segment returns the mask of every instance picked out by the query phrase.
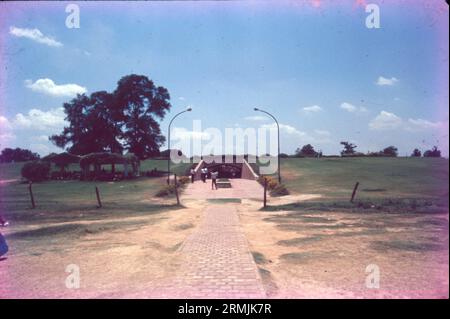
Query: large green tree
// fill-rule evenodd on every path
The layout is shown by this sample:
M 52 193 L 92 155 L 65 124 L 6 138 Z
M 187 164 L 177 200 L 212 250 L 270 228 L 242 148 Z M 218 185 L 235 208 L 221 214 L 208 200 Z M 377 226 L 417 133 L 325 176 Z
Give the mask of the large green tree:
M 135 74 L 126 76 L 119 80 L 116 90 L 112 94 L 105 91 L 95 92 L 90 95 L 79 95 L 71 101 L 63 105 L 69 125 L 58 135 L 51 136 L 50 140 L 59 147 L 66 148 L 72 154 L 83 155 L 94 152 L 106 152 L 121 153 L 127 150 L 142 159 L 158 154 L 160 146 L 164 143 L 165 139 L 162 135 L 158 121 L 163 118 L 171 106 L 169 102 L 170 97 L 167 89 L 155 86 L 153 82 L 145 76 Z
M 295 152 L 295 155 L 298 157 L 316 157 L 318 154 L 315 150 L 313 146 L 310 144 L 306 144 L 308 145 L 305 145 L 301 148 L 297 148 Z
M 157 120 L 163 119 L 166 113 L 170 108 L 170 96 L 167 89 L 163 87 L 156 87 L 153 82 L 145 76 L 132 74 L 124 77 L 119 80 L 114 96 L 119 109 L 123 110 L 124 120 L 124 124 L 123 138 L 127 149 L 141 159 L 158 154 L 160 146 L 165 142 L 165 138 L 161 133 L 160 127 Z
M 355 154 L 355 150 L 357 147 L 356 145 L 347 141 L 341 141 L 340 144 L 343 145 L 344 149 L 344 150 L 341 151 L 341 155 L 343 156 L 347 155 L 351 155 Z
M 88 96 L 84 94 L 78 96 L 69 102 L 63 105 L 66 115 L 66 119 L 70 126 L 64 127 L 62 134 L 50 136 L 50 140 L 56 145 L 63 148 L 68 146 L 68 151 L 73 154 L 82 155 L 94 152 L 102 152 L 106 151 L 115 152 L 121 152 L 123 148 L 119 140 L 121 133 L 119 119 L 115 111 L 113 95 L 104 91 L 99 92 L 95 92 Z
M 394 146 L 389 146 L 384 149 L 380 152 L 385 156 L 392 157 L 397 157 L 398 155 L 398 149 Z

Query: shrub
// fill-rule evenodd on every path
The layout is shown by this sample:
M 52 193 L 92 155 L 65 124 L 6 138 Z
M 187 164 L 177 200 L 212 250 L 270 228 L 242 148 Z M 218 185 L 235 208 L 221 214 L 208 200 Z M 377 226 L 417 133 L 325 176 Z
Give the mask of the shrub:
M 275 197 L 280 196 L 289 195 L 289 191 L 287 189 L 283 184 L 279 184 L 277 179 L 273 177 L 269 176 L 261 176 L 257 179 L 259 183 L 264 186 L 264 179 L 267 179 L 267 187 L 270 193 L 270 195 Z
M 175 185 L 171 184 L 170 185 L 166 185 L 158 191 L 155 195 L 157 197 L 165 197 L 170 195 L 175 194 Z
M 263 187 L 264 185 L 264 179 L 268 180 L 267 181 L 267 187 L 269 190 L 273 190 L 278 184 L 278 180 L 270 176 L 259 176 L 258 181 Z
M 270 195 L 274 197 L 281 196 L 289 195 L 289 192 L 286 187 L 282 184 L 278 184 L 272 191 L 271 189 Z
M 370 156 L 374 156 L 370 154 L 375 154 L 373 153 L 367 154 L 367 155 L 363 153 L 359 152 L 355 152 L 351 154 L 342 154 L 341 157 L 346 158 L 361 157 Z M 375 156 L 377 156 L 376 154 Z
M 277 180 L 276 180 L 272 178 L 267 181 L 267 186 L 269 190 L 271 190 L 275 189 L 278 185 L 278 184 Z
M 191 180 L 190 177 L 186 176 L 180 176 L 177 180 L 179 184 L 184 185 L 190 183 Z
M 22 167 L 21 172 L 22 177 L 26 178 L 28 181 L 37 182 L 43 181 L 48 179 L 49 178 L 50 168 L 50 162 L 35 161 L 27 163 Z

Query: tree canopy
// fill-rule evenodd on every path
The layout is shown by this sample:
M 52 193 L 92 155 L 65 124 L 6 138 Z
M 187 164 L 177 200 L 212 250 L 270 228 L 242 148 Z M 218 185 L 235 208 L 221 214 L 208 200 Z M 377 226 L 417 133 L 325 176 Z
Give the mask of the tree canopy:
M 381 152 L 384 156 L 393 157 L 397 157 L 398 155 L 398 149 L 394 146 L 389 146 L 385 148 Z
M 421 151 L 419 149 L 415 148 L 412 153 L 411 156 L 412 157 L 421 157 L 422 155 Z
M 170 96 L 167 89 L 163 87 L 156 87 L 153 82 L 145 76 L 132 74 L 121 78 L 118 82 L 117 87 L 113 93 L 103 91 L 95 92 L 88 96 L 84 94 L 80 95 L 63 105 L 67 120 L 69 124 L 61 134 L 51 136 L 50 140 L 59 147 L 66 148 L 68 152 L 78 155 L 83 155 L 100 152 L 121 153 L 126 150 L 142 159 L 159 154 L 159 147 L 166 141 L 161 132 L 158 120 L 163 119 L 166 113 L 170 108 Z
M 318 155 L 318 154 L 314 149 L 314 147 L 310 144 L 306 144 L 308 145 L 304 145 L 301 149 L 299 148 L 295 151 L 295 155 L 298 157 L 314 157 Z
M 438 146 L 434 146 L 431 150 L 428 150 L 424 152 L 423 156 L 426 157 L 441 157 L 441 151 L 436 147 Z
M 27 149 L 16 148 L 14 149 L 10 148 L 7 148 L 3 149 L 0 155 L 0 161 L 1 163 L 22 162 L 36 160 L 40 158 L 39 154 L 33 152 Z
M 355 144 L 345 141 L 343 141 L 339 143 L 344 146 L 344 150 L 341 151 L 341 155 L 351 155 L 355 154 L 355 150 L 357 146 Z

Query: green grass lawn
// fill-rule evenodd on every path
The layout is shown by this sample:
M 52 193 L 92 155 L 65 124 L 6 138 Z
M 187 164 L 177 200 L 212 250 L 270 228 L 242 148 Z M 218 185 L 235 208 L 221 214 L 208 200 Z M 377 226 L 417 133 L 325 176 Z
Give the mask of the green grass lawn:
M 356 182 L 361 182 L 356 197 L 357 201 L 379 203 L 394 210 L 400 209 L 406 204 L 413 207 L 438 205 L 437 210 L 448 209 L 448 195 L 449 163 L 447 159 L 417 158 L 327 158 L 317 159 L 300 158 L 296 159 L 283 159 L 281 167 L 283 182 L 292 194 L 320 194 L 322 198 L 312 201 L 299 203 L 295 209 L 308 209 L 307 205 L 312 205 L 311 209 L 329 209 L 327 202 L 342 208 L 347 208 L 353 187 Z M 0 209 L 5 216 L 18 222 L 32 221 L 36 222 L 63 221 L 147 214 L 174 208 L 171 198 L 166 199 L 167 205 L 163 205 L 154 198 L 155 193 L 165 185 L 165 178 L 150 178 L 142 177 L 137 179 L 115 182 L 47 181 L 33 185 L 37 208 L 31 211 L 27 185 L 17 182 L 0 184 Z M 0 179 L 20 179 L 20 169 L 23 163 L 0 164 Z M 146 160 L 141 163 L 141 171 L 156 169 L 162 171 L 166 170 L 167 162 L 162 160 Z M 183 176 L 190 164 L 172 165 L 172 171 Z M 99 187 L 103 204 L 103 209 L 96 209 L 95 185 Z
M 437 158 L 326 158 L 319 159 L 299 158 L 297 159 L 282 159 L 281 169 L 283 181 L 291 193 L 308 194 L 320 194 L 327 198 L 349 199 L 356 181 L 360 183 L 357 194 L 358 198 L 407 198 L 416 197 L 420 198 L 429 197 L 448 197 L 449 169 L 449 159 Z
M 136 216 L 143 215 L 174 208 L 174 202 L 169 198 L 166 205 L 156 201 L 154 195 L 158 190 L 165 185 L 165 178 L 141 178 L 137 179 L 115 182 L 92 182 L 70 181 L 51 181 L 33 184 L 33 191 L 37 209 L 31 209 L 28 185 L 15 182 L 0 186 L 0 194 L 1 198 L 0 209 L 5 216 L 16 222 L 27 222 L 40 223 L 98 219 Z M 97 203 L 95 191 L 95 186 L 99 187 L 103 208 L 97 209 Z
M 22 184 L 18 181 L 4 184 L 0 184 L 0 210 L 5 217 L 17 223 L 42 223 L 92 219 L 116 218 L 122 216 L 135 216 L 156 213 L 176 208 L 171 198 L 167 198 L 167 204 L 156 201 L 154 197 L 155 193 L 165 185 L 166 181 L 165 177 L 157 178 L 140 177 L 136 179 L 115 182 L 49 181 L 33 184 L 33 191 L 36 203 L 36 209 L 30 209 L 30 199 L 27 184 Z M 20 179 L 20 170 L 24 163 L 14 163 L 10 164 L 0 164 L 0 179 L 6 180 L 11 179 Z M 159 160 L 146 160 L 141 163 L 141 171 L 156 169 L 162 171 L 167 171 L 167 161 Z M 171 171 L 183 176 L 190 164 L 172 164 Z M 103 209 L 96 209 L 97 203 L 95 192 L 95 186 L 99 187 Z M 69 170 L 80 170 L 76 165 L 72 165 Z M 121 171 L 121 165 L 117 165 L 117 170 Z M 103 168 L 108 169 L 107 164 Z
M 296 158 L 282 159 L 281 166 L 282 180 L 291 194 L 319 194 L 321 198 L 301 202 L 269 207 L 268 210 L 297 210 L 313 212 L 341 210 L 358 212 L 362 210 L 367 211 L 382 211 L 392 213 L 447 213 L 449 205 L 449 160 L 442 158 L 366 158 Z M 350 203 L 351 195 L 356 182 L 360 183 L 355 198 L 354 203 Z

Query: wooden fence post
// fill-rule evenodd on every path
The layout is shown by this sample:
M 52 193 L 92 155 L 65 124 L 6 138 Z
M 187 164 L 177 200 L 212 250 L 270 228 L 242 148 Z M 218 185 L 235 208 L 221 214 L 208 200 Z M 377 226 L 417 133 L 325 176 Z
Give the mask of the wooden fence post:
M 356 194 L 357 189 L 359 185 L 359 182 L 356 182 L 356 183 L 353 190 L 350 202 L 354 203 L 353 202 L 354 198 Z
M 266 208 L 267 206 L 267 179 L 268 178 L 264 177 L 264 201 L 263 199 L 264 204 L 263 204 L 264 206 L 262 207 Z
M 28 186 L 31 201 L 32 209 L 36 208 L 35 207 L 35 202 L 33 193 L 32 188 L 32 183 L 30 180 L 29 184 L 29 188 Z
M 177 201 L 177 205 L 180 205 L 179 195 L 178 192 L 178 187 L 177 176 L 178 175 L 174 174 L 175 190 L 176 197 Z
M 102 206 L 102 204 L 100 196 L 99 190 L 97 186 L 95 186 L 96 195 L 98 204 L 97 208 L 101 208 Z

